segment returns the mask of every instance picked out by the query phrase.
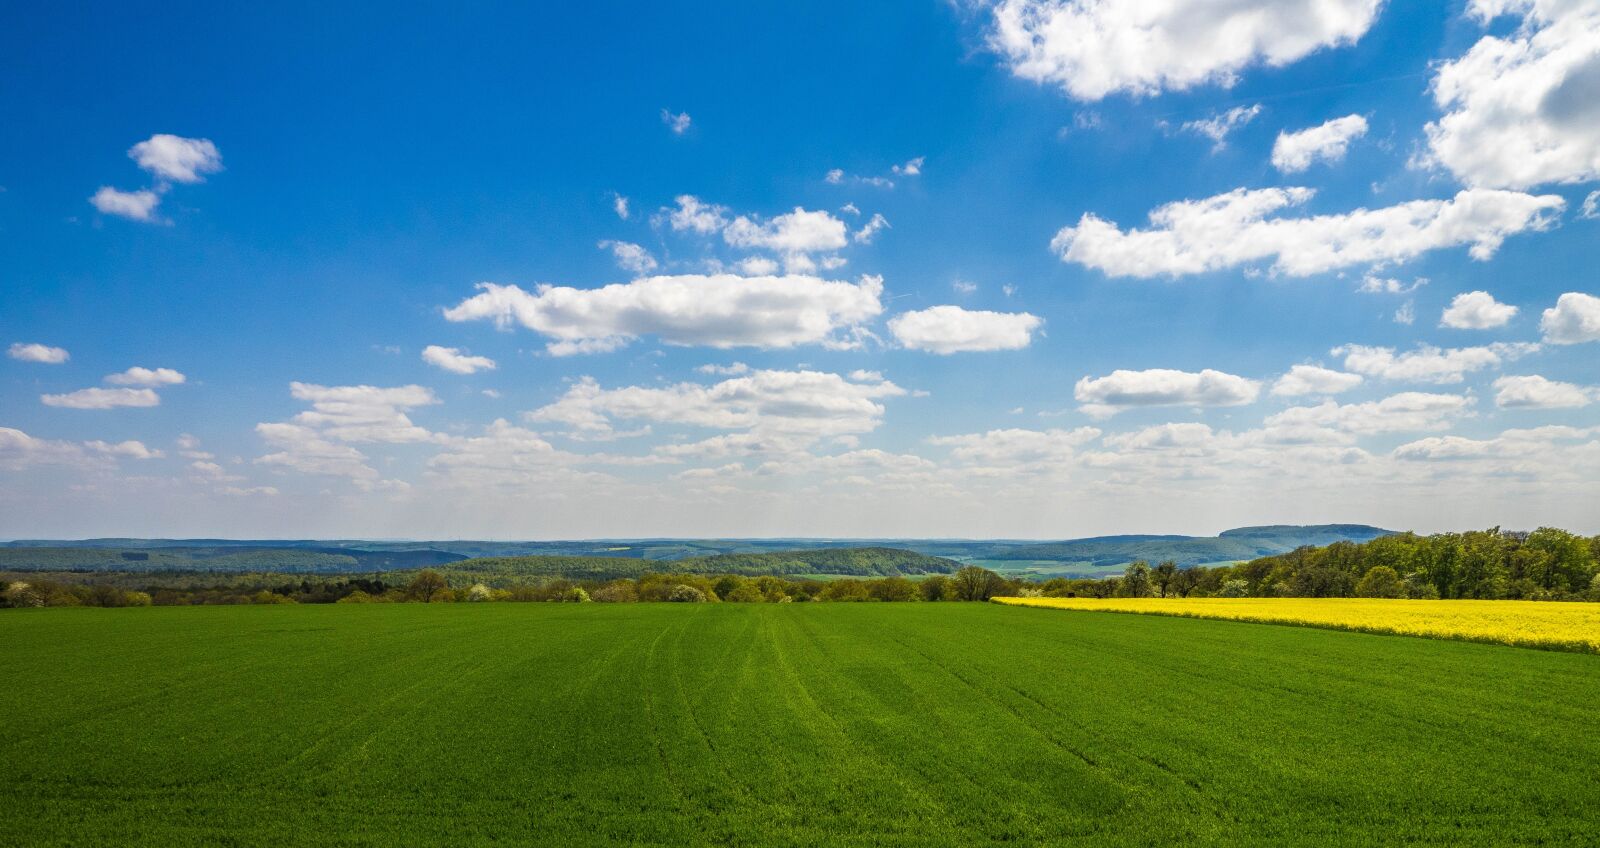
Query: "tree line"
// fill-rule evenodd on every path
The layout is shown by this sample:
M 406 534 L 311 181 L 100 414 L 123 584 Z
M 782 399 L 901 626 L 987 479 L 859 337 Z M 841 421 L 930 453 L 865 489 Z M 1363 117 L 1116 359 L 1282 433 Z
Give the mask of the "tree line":
M 496 575 L 475 569 L 392 572 L 371 578 L 258 574 L 230 576 L 121 574 L 0 574 L 0 606 L 109 606 L 320 603 L 579 602 L 680 602 L 717 603 L 984 601 L 996 596 L 1107 597 L 1345 597 L 1600 601 L 1600 536 L 1585 537 L 1552 527 L 1519 533 L 1495 528 L 1461 533 L 1387 535 L 1363 543 L 1339 542 L 1223 566 L 1182 568 L 1172 561 L 1131 563 L 1122 575 L 1103 578 L 1012 578 L 970 564 L 950 574 L 819 580 L 793 576 L 649 572 L 635 577 L 582 579 L 560 576 Z

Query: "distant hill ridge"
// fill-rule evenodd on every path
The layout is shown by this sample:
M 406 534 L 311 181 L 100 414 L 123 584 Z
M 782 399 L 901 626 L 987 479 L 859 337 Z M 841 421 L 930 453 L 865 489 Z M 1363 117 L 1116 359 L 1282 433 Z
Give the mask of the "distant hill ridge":
M 27 540 L 0 543 L 0 570 L 140 570 L 267 571 L 326 573 L 363 573 L 442 566 L 471 559 L 532 557 L 612 561 L 589 565 L 570 561 L 568 565 L 590 573 L 666 570 L 664 565 L 628 565 L 614 561 L 672 562 L 677 569 L 699 568 L 718 557 L 778 556 L 774 562 L 793 562 L 800 553 L 820 565 L 808 571 L 766 571 L 750 573 L 852 573 L 856 574 L 925 573 L 939 570 L 909 559 L 902 563 L 923 571 L 876 571 L 886 554 L 862 554 L 867 551 L 906 553 L 948 561 L 1055 562 L 1065 566 L 1110 567 L 1141 559 L 1153 562 L 1172 560 L 1182 566 L 1247 560 L 1340 541 L 1364 542 L 1394 532 L 1360 523 L 1318 525 L 1269 525 L 1232 528 L 1212 537 L 1154 534 L 1124 534 L 1058 541 L 927 539 L 635 539 L 519 542 L 477 541 L 145 539 Z M 733 559 L 720 561 L 727 569 L 776 567 L 771 561 Z M 829 571 L 839 563 L 853 563 L 860 571 Z M 832 559 L 822 554 L 857 552 Z

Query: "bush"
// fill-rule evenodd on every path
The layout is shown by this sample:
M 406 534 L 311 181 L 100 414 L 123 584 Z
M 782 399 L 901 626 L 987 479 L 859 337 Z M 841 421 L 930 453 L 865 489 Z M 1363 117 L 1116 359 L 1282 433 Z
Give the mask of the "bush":
M 1393 568 L 1381 565 L 1371 568 L 1356 585 L 1356 595 L 1360 597 L 1377 598 L 1404 598 L 1407 594 L 1406 586 Z
M 493 600 L 493 592 L 489 587 L 482 583 L 478 583 L 469 588 L 466 593 L 466 600 L 470 602 L 484 602 Z
M 666 600 L 670 602 L 685 603 L 703 603 L 707 601 L 707 595 L 702 591 L 692 586 L 677 584 L 668 593 Z
M 591 602 L 592 599 L 586 590 L 580 586 L 574 586 L 563 595 L 562 600 L 567 602 L 584 603 Z
M 1248 582 L 1242 579 L 1230 579 L 1225 582 L 1218 593 L 1218 597 L 1240 598 L 1248 596 L 1249 592 Z
M 613 581 L 597 588 L 590 593 L 592 601 L 610 603 L 624 603 L 635 602 L 639 600 L 639 593 L 632 580 L 621 579 Z
M 374 599 L 371 595 L 364 591 L 357 589 L 335 602 L 341 604 L 367 604 L 374 603 Z

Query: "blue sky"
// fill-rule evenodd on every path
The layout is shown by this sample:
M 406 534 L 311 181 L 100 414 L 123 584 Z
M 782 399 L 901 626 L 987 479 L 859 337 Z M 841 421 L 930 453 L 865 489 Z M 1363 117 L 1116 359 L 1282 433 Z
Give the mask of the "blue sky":
M 126 6 L 14 13 L 0 40 L 0 426 L 0 536 L 162 535 L 558 538 L 644 535 L 1065 537 L 1117 532 L 1209 532 L 1247 523 L 1358 521 L 1423 531 L 1497 525 L 1600 531 L 1600 219 L 1600 11 L 1580 0 L 1123 2 L 983 3 L 476 8 Z

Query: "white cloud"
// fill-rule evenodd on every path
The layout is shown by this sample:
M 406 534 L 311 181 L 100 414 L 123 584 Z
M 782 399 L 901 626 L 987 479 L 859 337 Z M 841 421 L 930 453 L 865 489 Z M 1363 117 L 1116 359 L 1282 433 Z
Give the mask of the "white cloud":
M 135 366 L 123 372 L 106 376 L 105 382 L 115 385 L 153 387 L 171 385 L 180 385 L 186 382 L 186 376 L 180 372 L 169 368 L 151 369 Z
M 741 215 L 728 224 L 723 231 L 724 238 L 729 245 L 739 248 L 771 250 L 784 255 L 801 254 L 840 249 L 848 245 L 846 224 L 826 211 L 809 211 L 797 206 L 793 211 L 763 221 L 758 217 Z
M 619 193 L 613 193 L 613 209 L 616 215 L 622 220 L 629 220 L 631 215 L 629 198 Z
M 1600 179 L 1600 6 L 1586 0 L 1474 0 L 1469 11 L 1485 22 L 1505 13 L 1522 16 L 1522 26 L 1508 37 L 1484 36 L 1462 57 L 1439 65 L 1432 87 L 1435 102 L 1445 115 L 1426 126 L 1429 148 L 1425 163 L 1443 166 L 1466 185 L 1521 188 L 1550 183 L 1574 183 Z
M 825 176 L 825 182 L 835 185 L 842 184 L 846 173 L 841 169 L 835 168 L 829 170 Z
M 1539 345 L 1527 343 L 1497 343 L 1487 346 L 1451 349 L 1443 349 L 1428 345 L 1420 345 L 1416 350 L 1397 355 L 1393 348 L 1356 345 L 1346 345 L 1334 348 L 1331 355 L 1346 357 L 1344 364 L 1347 370 L 1390 381 L 1450 384 L 1462 382 L 1466 374 L 1493 367 L 1539 350 Z
M 1393 315 L 1393 319 L 1395 323 L 1407 326 L 1414 324 L 1415 318 L 1414 302 L 1409 300 L 1396 309 Z
M 95 440 L 79 443 L 35 438 L 19 430 L 0 426 L 0 470 L 17 470 L 36 465 L 55 465 L 74 466 L 83 470 L 104 470 L 114 466 L 116 460 L 129 459 L 141 461 L 162 458 L 165 454 L 136 440 L 127 440 L 117 443 Z
M 1600 390 L 1563 382 L 1553 381 L 1537 375 L 1522 376 L 1502 376 L 1493 383 L 1496 390 L 1495 404 L 1502 408 L 1550 409 L 1578 408 L 1586 406 L 1600 396 Z
M 780 269 L 779 263 L 767 257 L 753 256 L 741 260 L 738 264 L 740 271 L 747 276 L 770 276 L 776 274 Z
M 140 441 L 134 440 L 127 440 L 117 443 L 110 443 L 99 440 L 84 442 L 85 447 L 92 451 L 109 456 L 145 460 L 164 457 L 164 453 L 159 450 L 150 448 Z
M 951 288 L 958 294 L 963 296 L 972 294 L 977 292 L 978 288 L 978 284 L 958 279 L 951 282 Z M 1008 296 L 1011 293 L 1007 292 Z
M 160 221 L 155 212 L 160 202 L 160 197 L 156 192 L 149 190 L 141 190 L 126 192 L 107 186 L 101 186 L 90 199 L 91 204 L 101 213 L 119 216 L 142 222 L 156 222 Z
M 532 294 L 514 285 L 478 284 L 481 292 L 443 313 L 450 321 L 491 320 L 503 328 L 515 323 L 553 338 L 548 350 L 556 355 L 618 348 L 639 336 L 654 335 L 670 345 L 743 346 L 782 348 L 805 344 L 848 346 L 852 343 L 836 336 L 876 317 L 881 311 L 882 279 L 864 276 L 859 283 L 825 280 L 809 276 L 753 277 L 719 274 L 650 277 L 588 290 L 542 285 Z
M 142 168 L 164 181 L 180 183 L 202 183 L 205 174 L 214 173 L 222 169 L 221 155 L 214 143 L 207 139 L 192 139 L 169 134 L 155 134 L 147 140 L 137 143 L 128 151 L 128 155 Z
M 1271 391 L 1274 396 L 1293 397 L 1308 395 L 1330 395 L 1349 391 L 1361 385 L 1365 381 L 1361 375 L 1337 371 L 1317 366 L 1303 365 L 1294 365 L 1289 371 L 1277 380 Z
M 726 207 L 705 203 L 694 195 L 681 195 L 675 198 L 676 209 L 662 209 L 672 230 L 677 231 L 690 231 L 704 235 L 717 232 L 727 225 Z
M 1368 122 L 1360 115 L 1353 114 L 1328 121 L 1318 126 L 1295 132 L 1279 132 L 1272 150 L 1271 162 L 1279 171 L 1287 174 L 1304 171 L 1317 161 L 1334 163 L 1343 159 L 1351 141 L 1364 135 L 1368 129 Z
M 968 310 L 952 305 L 941 305 L 922 310 L 902 313 L 889 320 L 888 328 L 898 342 L 907 348 L 941 354 L 972 351 L 1016 350 L 1030 345 L 1033 332 L 1044 322 L 1030 313 L 1005 313 L 989 311 Z
M 1003 0 L 995 8 L 989 43 L 1019 78 L 1058 85 L 1072 98 L 1093 101 L 1118 91 L 1144 96 L 1209 83 L 1231 85 L 1239 72 L 1252 65 L 1284 66 L 1322 48 L 1352 44 L 1366 32 L 1376 16 L 1382 0 L 1234 0 L 1223 5 L 1129 0 Z
M 1182 405 L 1212 407 L 1240 406 L 1254 402 L 1259 395 L 1260 385 L 1257 381 L 1210 369 L 1195 373 L 1169 369 L 1152 369 L 1137 371 L 1119 369 L 1104 377 L 1080 379 L 1075 386 L 1074 397 L 1081 403 L 1080 410 L 1093 417 L 1108 417 L 1128 408 Z
M 1439 326 L 1458 329 L 1490 329 L 1504 326 L 1519 312 L 1518 307 L 1497 302 L 1492 295 L 1482 290 L 1457 294 L 1442 314 Z
M 153 407 L 159 405 L 160 399 L 156 392 L 147 388 L 123 388 L 109 389 L 96 387 L 83 389 L 63 394 L 41 394 L 41 401 L 47 406 L 78 409 L 90 409 L 99 410 L 123 407 Z
M 610 250 L 617 265 L 624 270 L 642 274 L 654 270 L 657 266 L 657 262 L 647 249 L 637 244 L 619 240 L 602 240 L 597 245 L 600 249 Z
M 1469 244 L 1472 258 L 1488 260 L 1509 234 L 1548 228 L 1564 205 L 1563 198 L 1483 189 L 1465 190 L 1448 200 L 1417 200 L 1383 208 L 1295 218 L 1267 216 L 1310 201 L 1315 191 L 1305 188 L 1273 188 L 1253 190 L 1240 189 L 1198 201 L 1178 201 L 1161 206 L 1150 212 L 1151 229 L 1122 231 L 1117 225 L 1086 212 L 1076 226 L 1061 229 L 1050 244 L 1062 260 L 1096 268 L 1112 276 L 1148 277 L 1200 273 L 1271 260 L 1271 271 L 1298 277 L 1353 266 L 1405 261 L 1432 250 Z
M 695 370 L 700 373 L 722 376 L 735 376 L 751 372 L 750 367 L 742 362 L 734 362 L 728 365 L 710 364 L 699 365 Z
M 1072 430 L 1051 429 L 1042 431 L 1013 428 L 992 430 L 981 433 L 931 437 L 926 440 L 928 444 L 950 448 L 951 457 L 961 462 L 984 466 L 1057 466 L 1070 460 L 1078 448 L 1100 437 L 1101 430 L 1091 427 L 1082 427 Z
M 1600 189 L 1587 194 L 1582 202 L 1579 214 L 1580 218 L 1590 220 L 1600 218 Z
M 1469 411 L 1473 399 L 1463 395 L 1404 392 L 1378 401 L 1343 405 L 1331 400 L 1313 407 L 1294 407 L 1267 417 L 1263 423 L 1269 428 L 1326 428 L 1363 435 L 1448 429 L 1459 418 Z
M 1222 150 L 1226 145 L 1226 138 L 1234 131 L 1251 122 L 1263 109 L 1257 104 L 1249 107 L 1235 107 L 1223 113 L 1213 115 L 1206 119 L 1186 122 L 1180 127 L 1184 130 L 1195 132 L 1212 140 L 1215 150 Z
M 681 383 L 661 388 L 634 386 L 607 390 L 588 377 L 571 386 L 566 394 L 556 402 L 526 414 L 530 421 L 564 424 L 576 430 L 604 434 L 612 431 L 616 421 L 632 421 L 749 432 L 757 436 L 810 440 L 831 436 L 869 432 L 879 425 L 885 409 L 878 399 L 905 395 L 905 390 L 887 380 L 849 380 L 836 374 L 812 371 L 755 370 L 711 385 Z
M 68 351 L 63 348 L 49 346 L 37 343 L 12 343 L 8 349 L 8 356 L 15 360 L 45 364 L 61 364 L 67 362 L 70 358 Z
M 368 465 L 366 456 L 356 449 L 347 445 L 334 443 L 311 427 L 288 423 L 261 423 L 256 426 L 257 433 L 271 446 L 279 450 L 255 459 L 256 464 L 285 468 L 305 474 L 344 477 L 351 479 L 363 488 L 371 489 L 381 478 L 377 471 Z
M 363 385 L 331 387 L 291 381 L 291 394 L 295 399 L 309 402 L 313 409 L 297 414 L 293 420 L 295 425 L 317 429 L 318 435 L 348 442 L 412 443 L 434 440 L 434 435 L 411 421 L 405 411 L 440 402 L 430 389 L 416 385 L 386 388 Z
M 1561 345 L 1600 341 L 1600 297 L 1578 292 L 1561 294 L 1555 307 L 1543 311 L 1541 322 L 1541 328 L 1546 342 Z
M 495 362 L 487 357 L 469 355 L 457 348 L 429 344 L 422 352 L 421 357 L 426 362 L 447 371 L 458 374 L 472 374 L 482 370 L 493 370 L 497 367 Z
M 667 109 L 662 109 L 660 114 L 662 122 L 676 135 L 683 135 L 691 127 L 692 119 L 687 112 L 674 113 Z
M 1480 480 L 1483 474 L 1497 472 L 1503 476 L 1523 476 L 1548 477 L 1558 468 L 1569 469 L 1576 463 L 1581 466 L 1585 457 L 1592 463 L 1600 443 L 1589 442 L 1584 458 L 1574 446 L 1557 444 L 1594 437 L 1595 431 L 1561 426 L 1546 426 L 1537 428 L 1506 430 L 1495 438 L 1481 440 L 1455 436 L 1429 437 L 1399 446 L 1391 453 L 1395 459 L 1412 462 L 1468 462 L 1480 465 L 1474 470 Z
M 1362 283 L 1358 291 L 1363 293 L 1384 294 L 1407 294 L 1413 292 L 1417 289 L 1428 284 L 1428 278 L 1415 278 L 1412 283 L 1408 285 L 1395 278 L 1385 278 L 1369 273 L 1363 277 Z
M 876 234 L 883 229 L 891 227 L 887 220 L 882 214 L 874 213 L 870 220 L 852 234 L 852 240 L 858 243 L 871 243 Z
M 925 157 L 919 156 L 909 160 L 903 164 L 895 165 L 891 168 L 892 173 L 899 176 L 917 176 L 921 174 L 923 165 L 925 161 Z

